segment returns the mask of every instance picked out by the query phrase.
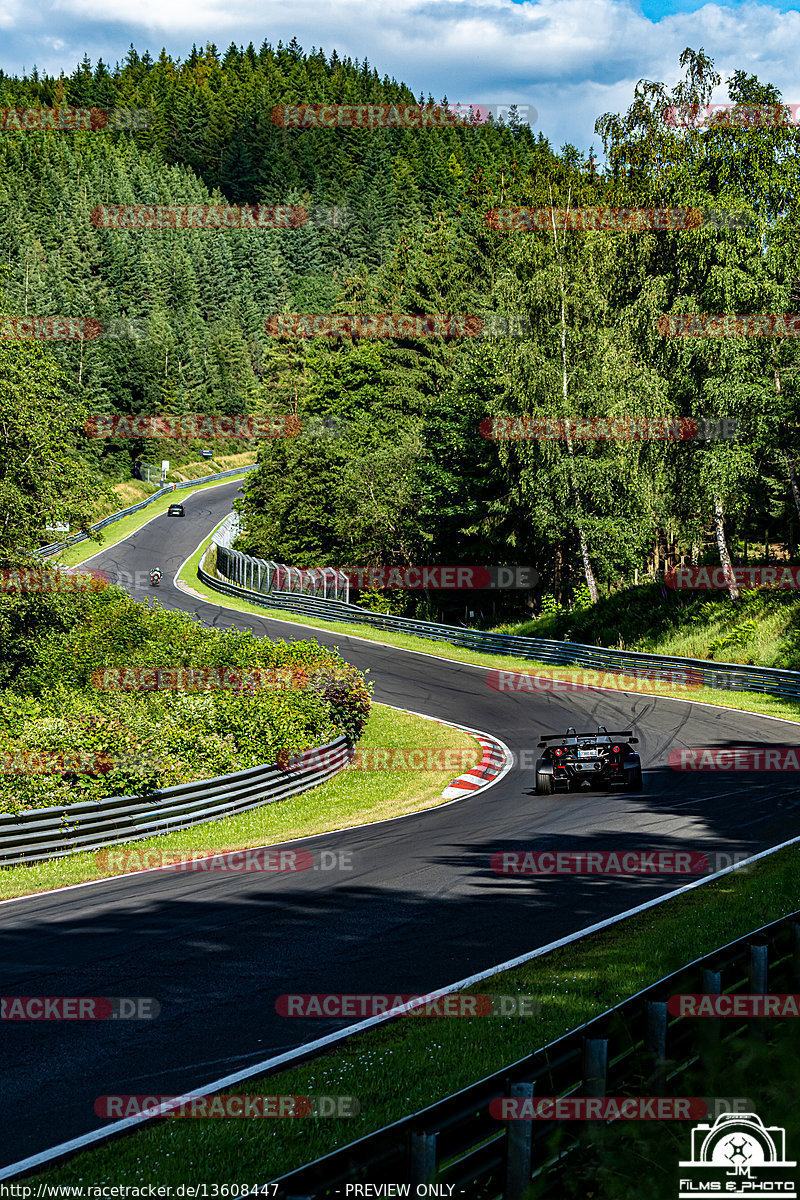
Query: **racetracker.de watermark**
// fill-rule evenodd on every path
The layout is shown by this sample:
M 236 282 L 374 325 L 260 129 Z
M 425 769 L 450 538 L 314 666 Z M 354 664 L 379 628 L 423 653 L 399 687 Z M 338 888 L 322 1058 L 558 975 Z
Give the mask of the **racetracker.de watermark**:
M 668 569 L 664 575 L 664 584 L 671 589 L 725 590 L 732 585 L 745 589 L 765 589 L 792 590 L 800 587 L 800 566 L 775 566 L 756 565 L 752 566 L 733 566 L 730 571 L 726 567 L 682 566 Z
M 579 1097 L 575 1098 L 552 1097 L 515 1098 L 505 1097 L 492 1100 L 490 1104 L 490 1115 L 497 1120 L 583 1121 L 646 1120 L 665 1121 L 696 1120 L 706 1117 L 707 1107 L 705 1100 L 701 1098 L 663 1097 L 613 1097 L 600 1099 Z
M 680 691 L 696 689 L 704 686 L 702 676 L 692 671 L 678 668 L 655 671 L 644 669 L 639 672 L 627 674 L 588 670 L 578 670 L 573 672 L 571 677 L 565 678 L 546 668 L 537 669 L 535 674 L 498 670 L 491 670 L 486 673 L 486 683 L 491 690 L 500 692 L 555 693 L 565 693 L 597 688 L 652 694 L 657 694 L 662 691 Z
M 94 318 L 55 317 L 0 317 L 0 340 L 13 341 L 43 340 L 62 341 L 143 340 L 147 333 L 147 321 L 141 318 L 114 318 L 104 321 Z
M 355 751 L 352 758 L 345 763 L 346 770 L 377 771 L 450 772 L 457 774 L 475 767 L 480 760 L 478 748 L 416 747 L 411 748 L 375 747 L 360 751 Z M 284 768 L 291 771 L 332 768 L 342 764 L 341 751 L 320 749 L 312 749 L 289 757 Z
M 383 1014 L 454 1018 L 485 1017 L 534 1017 L 541 1011 L 541 1005 L 533 996 L 514 994 L 475 994 L 451 993 L 446 995 L 392 994 L 286 994 L 279 996 L 275 1003 L 275 1012 L 284 1017 L 313 1018 L 365 1018 Z
M 748 993 L 723 994 L 674 994 L 667 999 L 667 1008 L 670 1015 L 680 1017 L 724 1018 L 775 1018 L 800 1017 L 800 994 Z
M 315 676 L 302 668 L 240 668 L 162 667 L 131 666 L 96 669 L 90 676 L 92 685 L 100 690 L 113 691 L 253 691 L 283 689 L 304 689 L 332 682 L 338 677 L 334 671 L 325 668 Z
M 161 1011 L 160 1001 L 151 997 L 0 997 L 0 1020 L 45 1021 L 150 1020 L 157 1018 Z
M 746 859 L 747 855 L 724 852 L 703 852 L 684 850 L 611 851 L 567 850 L 561 851 L 499 851 L 491 855 L 490 865 L 494 874 L 509 875 L 600 875 L 623 876 L 645 874 L 659 875 L 688 874 L 715 874 Z
M 347 578 L 351 587 L 359 589 L 440 590 L 533 589 L 538 584 L 539 576 L 534 568 L 523 566 L 457 566 L 362 567 L 342 567 L 337 570 Z
M 90 213 L 90 221 L 98 229 L 130 232 L 151 229 L 188 229 L 199 230 L 250 229 L 344 228 L 353 223 L 355 217 L 352 209 L 346 206 L 314 206 L 310 208 L 294 205 L 167 205 L 135 204 L 131 205 L 96 205 Z
M 663 121 L 670 127 L 699 128 L 703 126 L 746 128 L 791 126 L 800 123 L 800 104 L 767 105 L 763 104 L 748 105 L 727 103 L 701 105 L 666 106 L 663 111 Z
M 684 747 L 670 751 L 668 762 L 670 769 L 680 771 L 800 771 L 800 746 L 740 746 L 736 747 Z
M 87 591 L 96 592 L 110 585 L 111 579 L 108 574 L 95 568 L 63 569 L 39 568 L 0 569 L 0 594 L 40 594 Z
M 296 314 L 272 314 L 265 320 L 265 330 L 268 336 L 305 339 L 341 337 L 379 339 L 389 338 L 398 339 L 439 337 L 455 338 L 526 337 L 530 332 L 530 323 L 518 314 L 493 313 L 483 314 L 398 314 L 394 313 L 353 315 L 345 314 Z
M 665 314 L 660 317 L 657 324 L 659 334 L 668 338 L 691 337 L 752 337 L 779 338 L 800 336 L 800 314 L 707 314 L 689 313 L 685 314 Z
M 302 432 L 302 421 L 294 414 L 268 414 L 212 416 L 206 414 L 162 415 L 113 415 L 93 414 L 84 421 L 84 430 L 87 436 L 93 438 L 190 439 L 259 439 L 294 438 Z
M 148 128 L 150 117 L 149 109 L 115 108 L 109 109 L 93 108 L 60 107 L 56 108 L 0 108 L 0 132 L 37 132 L 50 130 L 59 132 L 96 131 L 134 131 Z
M 54 774 L 69 775 L 84 774 L 94 777 L 121 770 L 131 773 L 152 773 L 169 765 L 169 760 L 148 756 L 142 753 L 113 754 L 103 751 L 42 749 L 38 750 L 0 750 L 0 771 L 4 774 Z
M 118 1119 L 136 1116 L 194 1119 L 228 1118 L 261 1119 L 322 1117 L 339 1119 L 358 1116 L 361 1105 L 356 1097 L 339 1095 L 225 1095 L 188 1099 L 184 1097 L 148 1095 L 104 1095 L 95 1100 L 94 1111 L 97 1116 L 108 1119 Z
M 142 871 L 162 870 L 195 873 L 214 873 L 221 872 L 238 874 L 254 872 L 271 874 L 292 873 L 310 870 L 324 872 L 353 870 L 352 851 L 319 850 L 312 852 L 302 848 L 258 848 L 200 854 L 188 852 L 138 848 L 134 846 L 101 850 L 95 854 L 95 865 L 104 874 L 127 874 Z
M 599 851 L 580 850 L 576 851 L 509 851 L 495 852 L 489 860 L 493 873 L 507 875 L 604 875 L 621 876 L 645 874 L 670 874 L 713 875 L 733 867 L 747 873 L 750 867 L 739 867 L 749 858 L 749 853 L 736 851 L 640 850 Z
M 475 123 L 469 120 L 469 105 L 465 114 L 461 105 L 377 104 L 301 104 L 275 106 L 271 111 L 272 122 L 278 127 L 290 129 L 322 129 L 345 128 L 378 129 L 403 128 L 407 129 L 466 128 Z M 478 107 L 489 110 L 490 106 L 471 106 L 474 110 Z
M 580 418 L 569 420 L 517 416 L 485 418 L 479 425 L 480 434 L 488 440 L 652 441 L 659 440 L 686 441 L 730 440 L 738 435 L 737 422 L 731 418 L 716 420 L 681 418 Z
M 557 208 L 507 207 L 490 209 L 483 218 L 490 227 L 501 232 L 519 232 L 564 230 L 572 232 L 597 231 L 621 232 L 686 230 L 700 227 L 703 222 L 702 210 L 690 208 L 633 208 L 627 207 Z

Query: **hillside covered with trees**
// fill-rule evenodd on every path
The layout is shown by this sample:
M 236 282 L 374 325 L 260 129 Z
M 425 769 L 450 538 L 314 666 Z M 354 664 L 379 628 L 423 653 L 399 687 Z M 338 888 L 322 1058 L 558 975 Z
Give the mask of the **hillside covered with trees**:
M 627 113 L 597 119 L 605 164 L 569 145 L 557 151 L 514 117 L 448 129 L 287 129 L 271 122 L 272 107 L 292 103 L 433 103 L 368 65 L 292 45 L 194 50 L 183 62 L 131 52 L 117 68 L 85 62 L 68 78 L 0 76 L 0 108 L 70 105 L 148 109 L 149 127 L 135 132 L 4 132 L 0 138 L 1 317 L 60 315 L 141 321 L 144 337 L 41 344 L 0 342 L 0 416 L 11 447 L 0 469 L 5 514 L 0 554 L 12 565 L 40 541 L 42 518 L 87 523 L 96 489 L 129 475 L 134 456 L 156 461 L 167 442 L 87 439 L 81 429 L 88 413 L 298 413 L 309 429 L 297 438 L 263 442 L 242 508 L 248 530 L 241 547 L 298 566 L 466 562 L 533 564 L 559 600 L 582 588 L 589 597 L 686 556 L 741 559 L 754 546 L 796 553 L 800 507 L 797 481 L 797 341 L 793 338 L 665 338 L 658 319 L 669 313 L 790 313 L 798 310 L 798 133 L 794 127 L 723 121 L 698 129 L 667 124 L 665 107 L 707 103 L 720 78 L 702 51 L 682 55 L 683 80 L 675 90 L 642 82 Z M 308 340 L 268 337 L 264 322 L 271 313 L 511 313 L 529 326 L 527 337 Z M 338 209 L 347 220 L 292 229 L 115 231 L 95 227 L 90 213 L 99 204 L 202 204 L 222 201 Z M 703 225 L 685 232 L 502 232 L 486 218 L 491 209 L 513 207 L 691 207 L 740 213 L 738 226 Z M 508 416 L 542 420 L 674 418 L 736 422 L 736 438 L 638 441 L 485 437 L 486 421 Z M 727 83 L 731 102 L 741 107 L 781 102 L 773 86 L 737 71 Z M 35 395 L 34 433 L 23 419 Z M 30 466 L 38 436 L 47 447 Z M 197 455 L 195 443 L 169 451 Z

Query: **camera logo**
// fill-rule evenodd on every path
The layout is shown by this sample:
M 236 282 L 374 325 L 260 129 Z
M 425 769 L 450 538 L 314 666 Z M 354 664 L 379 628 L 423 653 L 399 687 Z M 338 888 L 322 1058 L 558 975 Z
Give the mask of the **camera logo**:
M 788 1161 L 785 1156 L 785 1129 L 775 1126 L 765 1127 L 759 1116 L 749 1113 L 722 1113 L 713 1124 L 699 1124 L 692 1131 L 691 1160 L 680 1162 L 681 1172 L 679 1199 L 686 1200 L 711 1191 L 721 1192 L 730 1197 L 750 1197 L 756 1192 L 768 1191 L 786 1197 L 797 1198 L 796 1181 L 787 1177 L 788 1169 L 798 1166 L 795 1161 Z

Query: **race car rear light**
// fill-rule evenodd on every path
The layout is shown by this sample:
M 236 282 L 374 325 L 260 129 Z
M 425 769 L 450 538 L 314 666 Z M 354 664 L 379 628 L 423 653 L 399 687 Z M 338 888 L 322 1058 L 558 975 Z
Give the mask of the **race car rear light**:
M 560 756 L 563 754 L 563 750 L 561 748 L 557 748 L 555 751 L 556 756 Z
M 612 747 L 612 753 L 616 754 L 620 753 L 620 747 L 616 745 Z

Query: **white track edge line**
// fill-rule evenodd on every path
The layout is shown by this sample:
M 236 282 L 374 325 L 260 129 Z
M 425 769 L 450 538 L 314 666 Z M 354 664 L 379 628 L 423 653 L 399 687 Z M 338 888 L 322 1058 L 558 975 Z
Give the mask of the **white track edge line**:
M 754 863 L 800 841 L 800 835 L 704 878 L 679 887 L 614 916 L 575 932 L 541 947 L 423 995 L 427 1001 L 432 1001 L 497 974 L 521 965 L 667 902 L 678 895 L 686 893 Z M 213 1094 L 244 1080 L 249 1079 L 308 1055 L 311 1051 L 324 1048 L 382 1023 L 408 1010 L 404 1008 L 391 1010 L 374 1016 L 212 1082 L 172 1100 L 170 1105 L 175 1107 L 190 1100 Z M 12 1178 L 78 1149 L 82 1149 L 155 1117 L 139 1115 L 122 1119 L 103 1129 L 96 1130 L 0 1169 L 0 1179 Z

